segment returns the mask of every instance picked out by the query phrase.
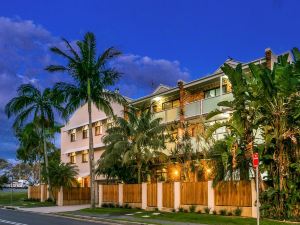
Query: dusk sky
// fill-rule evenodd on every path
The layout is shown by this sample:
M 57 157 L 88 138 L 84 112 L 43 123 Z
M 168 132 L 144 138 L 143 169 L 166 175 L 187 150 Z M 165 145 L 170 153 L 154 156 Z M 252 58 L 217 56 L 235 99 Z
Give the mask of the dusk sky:
M 11 129 L 12 120 L 8 120 L 3 111 L 5 105 L 16 93 L 17 87 L 23 83 L 32 83 L 41 88 L 50 87 L 57 81 L 69 81 L 68 74 L 49 74 L 44 71 L 45 66 L 58 60 L 49 51 L 49 47 L 54 45 L 61 46 L 61 36 L 73 42 L 82 38 L 85 32 L 91 31 L 96 34 L 99 53 L 107 47 L 114 46 L 123 52 L 122 56 L 113 64 L 124 74 L 117 86 L 124 95 L 135 98 L 151 93 L 155 87 L 161 83 L 174 87 L 179 79 L 189 81 L 209 74 L 216 70 L 228 57 L 244 62 L 264 56 L 264 50 L 269 47 L 276 53 L 281 53 L 295 47 L 300 47 L 300 20 L 299 15 L 300 1 L 283 0 L 247 1 L 188 0 L 176 1 L 159 0 L 113 1 L 87 0 L 83 1 L 69 0 L 34 1 L 24 0 L 1 1 L 0 12 L 0 158 L 15 159 L 15 154 L 18 144 Z

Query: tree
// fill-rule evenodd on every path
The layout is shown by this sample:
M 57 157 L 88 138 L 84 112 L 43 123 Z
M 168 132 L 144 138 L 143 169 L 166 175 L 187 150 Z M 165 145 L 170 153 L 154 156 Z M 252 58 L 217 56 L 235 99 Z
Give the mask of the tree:
M 53 194 L 53 188 L 67 187 L 68 188 L 73 186 L 73 185 L 78 183 L 76 177 L 78 174 L 78 169 L 76 165 L 73 165 L 69 163 L 63 163 L 58 160 L 52 160 L 50 161 L 49 162 L 49 167 L 48 174 L 45 170 L 43 173 L 44 176 L 50 176 L 51 188 L 52 196 Z
M 141 183 L 142 174 L 141 173 L 142 165 L 147 163 L 157 157 L 162 155 L 161 150 L 165 148 L 164 140 L 165 142 L 164 134 L 165 126 L 161 125 L 161 118 L 154 118 L 153 115 L 149 109 L 143 110 L 139 113 L 135 108 L 131 108 L 125 112 L 125 118 L 121 117 L 117 117 L 114 126 L 106 131 L 107 135 L 104 136 L 103 141 L 106 146 L 106 150 L 103 155 L 103 160 L 99 162 L 101 167 L 102 166 L 101 162 L 114 159 L 117 155 L 121 157 L 124 164 L 128 164 L 135 165 L 137 170 L 138 183 Z
M 93 138 L 92 123 L 92 104 L 109 116 L 113 115 L 113 111 L 111 105 L 112 102 L 116 102 L 121 104 L 125 104 L 125 99 L 119 94 L 118 90 L 111 91 L 108 88 L 116 83 L 120 76 L 119 72 L 109 66 L 110 61 L 118 57 L 121 53 L 113 47 L 107 49 L 99 56 L 96 55 L 96 41 L 93 33 L 87 32 L 82 41 L 77 41 L 76 46 L 79 50 L 75 50 L 67 40 L 63 39 L 67 49 L 67 51 L 62 50 L 57 47 L 52 47 L 50 51 L 62 57 L 68 61 L 67 65 L 51 65 L 46 68 L 49 72 L 68 72 L 74 80 L 73 84 L 62 82 L 57 83 L 54 89 L 58 92 L 64 94 L 66 105 L 66 113 L 69 115 L 77 109 L 81 104 L 88 103 L 88 114 L 89 122 L 88 126 L 89 132 L 89 154 L 90 176 L 91 198 L 91 207 L 95 208 L 95 175 Z
M 13 115 L 15 115 L 15 120 L 13 126 L 15 130 L 20 129 L 26 121 L 33 119 L 34 120 L 39 121 L 41 128 L 41 134 L 43 145 L 43 151 L 45 166 L 46 171 L 48 171 L 48 154 L 46 134 L 46 129 L 54 126 L 54 112 L 62 113 L 64 109 L 63 109 L 61 105 L 62 97 L 59 93 L 55 93 L 50 90 L 52 89 L 46 88 L 43 92 L 31 84 L 24 84 L 19 87 L 17 91 L 17 96 L 10 100 L 5 107 L 5 111 L 9 119 Z M 50 187 L 50 178 L 51 177 L 47 176 L 47 182 Z

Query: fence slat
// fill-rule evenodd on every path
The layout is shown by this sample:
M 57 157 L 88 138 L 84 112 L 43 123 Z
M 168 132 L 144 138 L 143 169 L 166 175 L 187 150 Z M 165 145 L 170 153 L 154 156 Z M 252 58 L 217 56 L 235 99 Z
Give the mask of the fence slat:
M 218 206 L 232 206 L 247 207 L 251 207 L 252 205 L 251 181 L 227 181 L 225 182 L 221 182 L 216 186 L 215 191 L 215 205 Z
M 184 205 L 207 205 L 208 203 L 208 197 L 207 199 L 208 191 L 208 186 L 207 182 L 183 182 L 185 183 L 181 183 L 181 204 Z
M 90 194 L 90 188 L 88 187 L 72 187 L 70 188 L 64 188 L 63 191 L 63 205 L 67 205 L 84 204 L 89 204 L 91 195 Z
M 147 206 L 152 207 L 157 207 L 157 183 L 150 183 L 152 184 L 147 184 Z
M 142 201 L 142 185 L 140 184 L 124 184 L 123 189 L 123 195 L 124 203 L 141 203 Z
M 174 208 L 174 183 L 172 182 L 168 183 L 164 183 L 162 184 L 163 190 L 163 207 L 168 208 Z
M 108 202 L 117 204 L 119 200 L 119 193 L 118 184 L 114 184 L 110 185 L 103 185 L 103 202 Z

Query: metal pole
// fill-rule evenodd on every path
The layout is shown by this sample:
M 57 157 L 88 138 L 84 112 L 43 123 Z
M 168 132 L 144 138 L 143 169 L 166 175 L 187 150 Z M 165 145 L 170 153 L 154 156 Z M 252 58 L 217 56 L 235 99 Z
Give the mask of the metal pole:
M 259 217 L 260 219 L 259 210 L 259 203 L 260 205 L 259 200 L 259 189 L 258 180 L 259 182 L 258 175 L 258 165 L 256 168 L 256 192 L 257 204 L 257 208 L 256 206 L 257 210 L 257 225 L 259 225 Z

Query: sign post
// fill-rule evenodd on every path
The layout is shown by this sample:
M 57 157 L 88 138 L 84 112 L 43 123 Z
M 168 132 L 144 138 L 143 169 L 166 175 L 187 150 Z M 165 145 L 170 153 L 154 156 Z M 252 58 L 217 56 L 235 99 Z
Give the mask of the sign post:
M 259 217 L 260 219 L 259 210 L 259 188 L 258 181 L 259 183 L 258 175 L 259 159 L 258 153 L 254 153 L 253 156 L 253 168 L 255 168 L 256 172 L 256 196 L 257 200 L 256 204 L 257 212 L 257 225 L 259 225 Z

